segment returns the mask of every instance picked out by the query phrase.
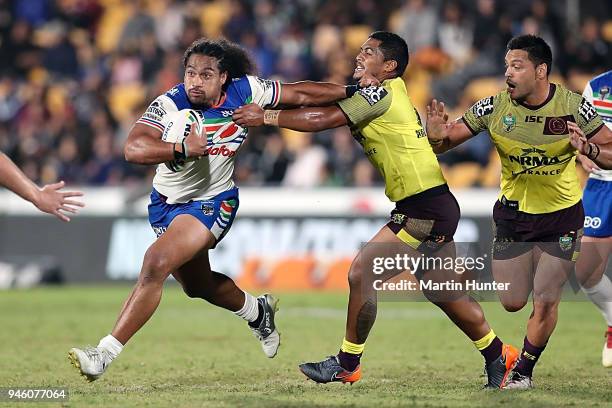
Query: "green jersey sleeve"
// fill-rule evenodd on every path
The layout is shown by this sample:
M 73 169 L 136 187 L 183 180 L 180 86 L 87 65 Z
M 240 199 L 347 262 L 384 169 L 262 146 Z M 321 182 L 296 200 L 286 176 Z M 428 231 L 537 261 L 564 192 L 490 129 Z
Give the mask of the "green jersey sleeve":
M 352 125 L 358 125 L 365 122 L 369 122 L 385 113 L 391 105 L 392 97 L 392 91 L 384 87 L 370 86 L 372 87 L 363 88 L 356 92 L 352 97 L 339 101 L 338 105 L 348 118 Z
M 476 135 L 481 132 L 488 129 L 491 114 L 493 113 L 496 100 L 495 96 L 490 96 L 477 101 L 471 108 L 466 111 L 462 118 L 463 121 L 473 134 Z
M 571 108 L 573 114 L 576 119 L 576 123 L 584 133 L 587 139 L 593 136 L 604 126 L 604 122 L 590 102 L 582 96 L 577 94 L 573 94 L 570 100 Z

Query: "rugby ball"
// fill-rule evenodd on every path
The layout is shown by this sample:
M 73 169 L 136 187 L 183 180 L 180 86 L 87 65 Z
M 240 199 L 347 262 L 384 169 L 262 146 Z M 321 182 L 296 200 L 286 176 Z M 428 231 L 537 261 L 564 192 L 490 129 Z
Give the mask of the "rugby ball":
M 162 141 L 169 143 L 181 143 L 189 134 L 191 129 L 191 125 L 195 124 L 195 130 L 199 135 L 204 127 L 204 117 L 201 111 L 190 109 L 186 109 L 168 114 L 168 120 L 162 134 Z M 183 170 L 187 162 L 197 160 L 197 157 L 191 157 L 184 160 L 173 160 L 165 163 L 166 167 L 173 172 L 177 172 Z

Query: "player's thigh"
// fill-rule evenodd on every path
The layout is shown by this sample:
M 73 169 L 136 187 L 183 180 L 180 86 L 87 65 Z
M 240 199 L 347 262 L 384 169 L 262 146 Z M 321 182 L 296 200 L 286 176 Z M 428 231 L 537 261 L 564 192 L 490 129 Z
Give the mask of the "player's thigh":
M 211 232 L 198 220 L 192 216 L 187 214 L 182 214 L 175 217 L 162 235 L 150 246 L 145 255 L 145 264 L 148 268 L 161 271 L 165 271 L 169 274 L 177 269 L 195 257 L 202 251 L 213 246 L 215 242 L 215 238 Z
M 419 252 L 398 238 L 394 232 L 387 226 L 383 226 L 369 241 L 362 246 L 352 263 L 349 272 L 349 280 L 353 283 L 362 283 L 371 287 L 371 284 L 376 280 L 386 281 L 399 274 L 411 270 L 408 266 L 412 265 L 411 260 L 419 256 Z
M 212 272 L 209 260 L 208 250 L 204 250 L 199 253 L 193 258 L 178 268 L 178 269 L 172 273 L 175 278 L 182 286 L 186 292 L 197 292 L 204 291 L 212 286 Z
M 506 208 L 498 201 L 495 205 L 494 210 L 492 256 L 492 274 L 496 283 L 508 285 L 502 286 L 507 289 L 498 291 L 498 295 L 501 302 L 507 310 L 512 311 L 520 310 L 528 301 L 528 297 L 532 290 L 533 278 L 536 264 L 534 260 L 539 254 L 533 243 L 527 241 L 527 232 L 531 227 L 525 220 L 521 219 L 513 212 Z
M 580 284 L 585 287 L 591 287 L 596 284 L 601 280 L 607 264 L 610 253 L 612 253 L 612 237 L 601 237 L 583 236 L 581 242 L 581 248 L 576 263 L 576 275 Z
M 553 255 L 544 251 L 540 256 L 533 282 L 533 298 L 534 302 L 553 304 L 558 302 L 561 297 L 563 288 L 574 268 L 574 261 Z
M 526 304 L 533 287 L 534 267 L 534 252 L 536 249 L 532 248 L 531 250 L 515 257 L 507 259 L 492 259 L 492 272 L 495 283 L 499 283 L 509 284 L 504 286 L 507 289 L 498 291 L 498 295 L 503 305 L 509 310 L 519 310 Z

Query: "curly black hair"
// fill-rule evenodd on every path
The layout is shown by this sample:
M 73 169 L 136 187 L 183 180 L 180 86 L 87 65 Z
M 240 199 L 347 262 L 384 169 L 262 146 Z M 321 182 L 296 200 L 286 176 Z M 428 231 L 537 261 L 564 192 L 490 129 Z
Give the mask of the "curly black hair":
M 183 66 L 186 67 L 189 57 L 193 54 L 199 54 L 209 56 L 217 59 L 220 72 L 228 72 L 227 79 L 224 85 L 224 89 L 231 83 L 232 79 L 254 74 L 256 70 L 254 63 L 247 51 L 239 45 L 224 39 L 212 40 L 205 38 L 200 38 L 192 43 L 185 52 L 183 58 Z

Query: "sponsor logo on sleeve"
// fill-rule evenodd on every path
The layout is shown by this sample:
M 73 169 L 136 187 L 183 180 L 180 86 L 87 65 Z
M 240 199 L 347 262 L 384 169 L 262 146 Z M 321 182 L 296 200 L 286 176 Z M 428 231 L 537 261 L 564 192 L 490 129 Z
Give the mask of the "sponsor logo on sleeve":
M 491 114 L 494 108 L 493 103 L 493 96 L 479 100 L 472 108 L 472 112 L 475 116 L 477 118 L 487 115 Z
M 388 94 L 387 90 L 382 87 L 372 86 L 360 89 L 358 92 L 369 104 L 371 106 L 377 103 L 382 99 Z
M 583 98 L 578 108 L 578 112 L 586 122 L 590 122 L 591 121 L 597 116 L 597 112 L 590 102 Z
M 160 101 L 156 101 L 152 102 L 142 116 L 144 118 L 153 120 L 159 122 L 161 122 L 163 118 L 167 113 Z
M 258 77 L 255 77 L 255 78 L 257 82 L 265 92 L 273 88 L 273 81 L 267 79 L 263 79 Z

